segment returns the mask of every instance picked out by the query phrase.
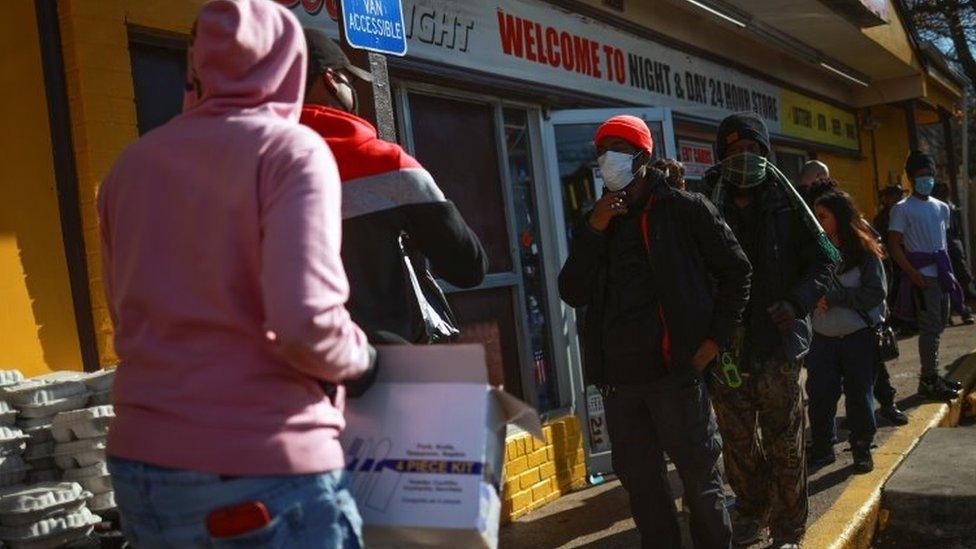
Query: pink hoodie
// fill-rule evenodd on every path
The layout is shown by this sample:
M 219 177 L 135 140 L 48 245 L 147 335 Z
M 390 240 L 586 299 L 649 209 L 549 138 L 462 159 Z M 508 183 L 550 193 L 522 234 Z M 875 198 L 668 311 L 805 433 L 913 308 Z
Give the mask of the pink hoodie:
M 116 414 L 109 436 L 109 455 L 163 466 L 232 475 L 263 475 L 319 472 L 343 467 L 343 456 L 337 437 L 343 426 L 341 389 L 334 405 L 323 393 L 320 381 L 338 382 L 360 375 L 368 365 L 366 339 L 344 308 L 349 289 L 340 258 L 341 199 L 338 172 L 331 153 L 318 135 L 298 124 L 306 66 L 305 42 L 298 21 L 284 8 L 269 0 L 212 0 L 200 9 L 191 50 L 184 113 L 127 147 L 101 186 L 98 205 L 101 223 L 104 284 L 115 326 L 116 349 L 121 361 L 113 396 Z

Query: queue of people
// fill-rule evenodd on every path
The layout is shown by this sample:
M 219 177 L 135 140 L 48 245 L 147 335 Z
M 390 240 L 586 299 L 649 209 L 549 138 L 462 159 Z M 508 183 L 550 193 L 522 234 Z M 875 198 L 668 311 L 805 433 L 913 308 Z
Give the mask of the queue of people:
M 346 484 L 340 443 L 344 403 L 365 391 L 378 370 L 376 344 L 449 342 L 457 333 L 453 316 L 430 271 L 458 287 L 476 287 L 485 276 L 488 261 L 480 241 L 423 166 L 358 116 L 354 81 L 371 75 L 353 65 L 329 37 L 303 28 L 284 7 L 262 0 L 214 0 L 201 7 L 190 42 L 184 113 L 125 149 L 98 194 L 104 280 L 120 362 L 114 397 L 116 416 L 109 438 L 110 467 L 127 539 L 136 547 L 205 547 L 228 541 L 242 546 L 283 543 L 290 547 L 361 547 L 362 522 Z M 934 162 L 916 151 L 905 166 L 914 192 L 898 202 L 892 189 L 874 231 L 821 162 L 808 164 L 796 188 L 770 161 L 770 136 L 760 117 L 743 112 L 729 117 L 718 127 L 717 162 L 704 176 L 710 196 L 687 192 L 681 162 L 654 159 L 652 134 L 641 118 L 617 115 L 602 125 L 593 138 L 606 191 L 582 223 L 558 279 L 560 296 L 572 307 L 586 307 L 582 339 L 587 383 L 598 385 L 605 400 L 614 469 L 625 487 L 644 547 L 681 547 L 681 536 L 664 454 L 675 464 L 682 482 L 696 548 L 754 544 L 768 527 L 775 548 L 797 547 L 806 529 L 808 471 L 836 460 L 834 416 L 839 396 L 845 394 L 855 469 L 872 469 L 870 447 L 876 428 L 872 397 L 887 378 L 878 346 L 890 303 L 896 316 L 918 325 L 921 364 L 920 395 L 950 399 L 959 388 L 937 373 L 940 334 L 962 290 L 952 272 L 959 260 L 950 206 L 935 197 Z M 811 432 L 808 441 L 800 373 L 805 365 Z M 904 420 L 886 389 L 881 414 Z M 730 515 L 719 458 L 736 498 Z
M 744 112 L 726 118 L 719 127 L 715 148 L 719 162 L 705 173 L 703 184 L 711 196 L 686 192 L 681 162 L 662 158 L 647 166 L 653 151 L 650 133 L 638 117 L 613 117 L 593 136 L 607 190 L 578 230 L 559 280 L 561 298 L 573 307 L 585 307 L 582 342 L 587 383 L 596 384 L 604 395 L 614 468 L 627 492 L 644 548 L 682 546 L 663 456 L 666 451 L 680 474 L 691 515 L 691 531 L 695 547 L 747 546 L 769 536 L 773 548 L 797 548 L 805 532 L 808 509 L 807 475 L 836 461 L 836 410 L 841 394 L 845 399 L 854 472 L 873 471 L 872 443 L 879 415 L 900 426 L 909 420 L 897 406 L 886 365 L 896 343 L 888 327 L 891 279 L 908 290 L 907 312 L 919 320 L 922 365 L 918 394 L 938 401 L 954 397 L 959 387 L 936 372 L 939 338 L 956 288 L 947 242 L 952 239 L 950 208 L 932 195 L 934 166 L 929 156 L 916 152 L 907 160 L 906 174 L 913 183 L 913 195 L 904 200 L 890 188 L 883 195 L 884 207 L 873 228 L 821 161 L 807 162 L 795 186 L 771 163 L 769 133 L 759 116 Z M 732 513 L 726 516 L 717 461 L 720 451 L 735 500 Z M 800 386 L 800 369 L 807 370 L 805 389 Z

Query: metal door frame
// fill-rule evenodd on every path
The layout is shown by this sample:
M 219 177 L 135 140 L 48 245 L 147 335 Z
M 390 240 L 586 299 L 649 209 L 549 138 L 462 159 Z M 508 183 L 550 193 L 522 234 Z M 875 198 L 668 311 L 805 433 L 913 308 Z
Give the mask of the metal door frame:
M 654 144 L 657 148 L 663 145 L 665 157 L 677 158 L 677 154 L 671 108 L 601 108 L 597 109 L 576 109 L 550 112 L 542 127 L 542 140 L 547 182 L 547 201 L 550 211 L 556 263 L 562 266 L 569 254 L 566 236 L 566 221 L 563 214 L 563 203 L 554 126 L 576 124 L 598 124 L 613 116 L 624 114 L 640 117 L 647 122 L 662 123 L 664 144 Z M 587 469 L 591 476 L 612 472 L 611 451 L 591 452 L 589 419 L 580 348 L 575 311 L 561 300 L 555 299 L 552 304 L 550 319 L 555 337 L 553 342 L 564 345 L 569 363 L 569 378 L 574 412 L 580 419 L 585 445 Z

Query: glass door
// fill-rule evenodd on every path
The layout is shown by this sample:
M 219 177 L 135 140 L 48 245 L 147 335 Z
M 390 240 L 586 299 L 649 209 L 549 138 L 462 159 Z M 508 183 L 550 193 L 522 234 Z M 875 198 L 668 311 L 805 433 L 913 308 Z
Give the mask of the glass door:
M 677 158 L 670 110 L 663 108 L 633 108 L 629 109 L 595 109 L 560 111 L 552 112 L 543 133 L 546 162 L 553 220 L 556 228 L 558 261 L 560 265 L 566 260 L 574 228 L 601 195 L 603 186 L 596 160 L 596 151 L 593 138 L 599 125 L 612 116 L 626 114 L 637 116 L 645 120 L 652 133 L 654 144 L 653 157 L 658 158 L 666 157 Z M 594 386 L 584 386 L 576 312 L 560 301 L 558 318 L 554 319 L 565 334 L 577 334 L 570 358 L 570 367 L 576 415 L 581 419 L 587 450 L 587 469 L 591 476 L 612 471 L 610 456 L 611 451 L 601 396 Z

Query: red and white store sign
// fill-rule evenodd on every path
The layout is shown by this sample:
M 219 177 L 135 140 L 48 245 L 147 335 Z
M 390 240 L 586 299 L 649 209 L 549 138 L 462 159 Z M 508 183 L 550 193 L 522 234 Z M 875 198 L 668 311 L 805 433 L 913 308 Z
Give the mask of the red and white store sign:
M 700 141 L 684 140 L 678 140 L 679 159 L 685 167 L 685 179 L 701 179 L 707 169 L 715 163 L 714 150 L 712 144 Z
M 718 120 L 734 112 L 749 110 L 759 113 L 773 132 L 779 132 L 779 87 L 725 66 L 646 40 L 599 22 L 536 0 L 402 0 L 409 56 L 541 84 L 573 90 L 641 105 L 662 106 L 704 118 Z M 321 28 L 334 36 L 338 35 L 337 24 L 327 8 L 336 0 L 278 0 L 291 8 L 304 24 Z

